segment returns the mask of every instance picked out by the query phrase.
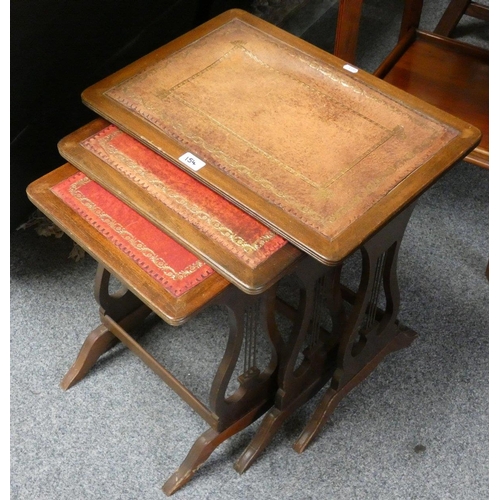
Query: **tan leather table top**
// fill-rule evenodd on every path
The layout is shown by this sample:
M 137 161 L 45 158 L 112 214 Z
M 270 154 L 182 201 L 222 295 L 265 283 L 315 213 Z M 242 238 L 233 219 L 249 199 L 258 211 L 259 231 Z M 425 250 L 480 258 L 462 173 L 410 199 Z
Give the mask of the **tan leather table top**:
M 344 62 L 243 11 L 232 10 L 161 48 L 86 90 L 82 98 L 88 106 L 254 216 L 295 245 L 328 265 L 343 259 L 478 143 L 481 133 L 475 128 L 400 91 L 357 68 L 344 67 Z M 187 152 L 206 164 L 194 171 L 179 159 Z

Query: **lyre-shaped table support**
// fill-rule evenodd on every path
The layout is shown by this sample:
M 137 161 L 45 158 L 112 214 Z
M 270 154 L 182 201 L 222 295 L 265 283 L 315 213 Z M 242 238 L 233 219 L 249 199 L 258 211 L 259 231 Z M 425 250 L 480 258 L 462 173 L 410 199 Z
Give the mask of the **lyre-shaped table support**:
M 327 267 L 312 258 L 306 261 L 294 272 L 299 281 L 300 295 L 298 308 L 293 316 L 293 328 L 288 342 L 282 340 L 283 358 L 279 373 L 279 387 L 273 406 L 265 416 L 256 434 L 233 466 L 240 473 L 244 473 L 260 455 L 284 422 L 294 411 L 316 394 L 332 375 L 332 361 L 343 316 L 340 289 L 340 276 L 341 266 Z M 320 321 L 321 312 L 330 317 L 330 331 L 323 328 Z M 298 362 L 300 354 L 304 355 L 302 361 Z
M 230 289 L 217 301 L 228 308 L 230 329 L 226 350 L 213 381 L 209 399 L 210 408 L 218 421 L 197 439 L 181 466 L 170 477 L 163 486 L 164 493 L 171 495 L 186 483 L 214 450 L 220 444 L 255 421 L 265 413 L 272 404 L 277 387 L 277 379 L 279 363 L 278 352 L 279 337 L 274 318 L 275 286 L 258 296 L 247 295 L 235 288 Z M 254 350 L 257 341 L 256 330 L 259 326 L 271 343 L 271 354 L 269 363 L 262 371 L 257 368 Z M 228 387 L 243 349 L 244 358 L 244 372 L 238 376 L 238 388 L 231 394 L 227 396 Z
M 361 247 L 362 259 L 362 271 L 359 289 L 353 298 L 353 305 L 339 344 L 335 369 L 330 385 L 305 428 L 293 446 L 294 450 L 301 454 L 319 432 L 344 396 L 367 377 L 389 353 L 408 346 L 416 337 L 416 333 L 401 326 L 397 318 L 400 304 L 399 288 L 397 280 L 397 263 L 398 253 L 405 229 L 414 207 L 414 203 L 402 212 Z M 380 305 L 385 294 L 385 307 Z
M 288 342 L 281 336 L 276 325 L 276 285 L 260 295 L 248 295 L 234 287 L 229 287 L 210 303 L 224 305 L 229 313 L 229 334 L 226 348 L 213 381 L 207 406 L 198 399 L 167 370 L 139 345 L 129 332 L 141 323 L 151 311 L 125 287 L 113 295 L 108 292 L 110 274 L 100 265 L 98 269 L 95 284 L 95 296 L 99 305 L 102 324 L 88 336 L 73 366 L 63 379 L 62 386 L 68 388 L 84 376 L 104 352 L 110 349 L 118 339 L 133 351 L 211 426 L 195 442 L 183 463 L 164 484 L 163 491 L 169 496 L 187 483 L 196 471 L 219 445 L 266 413 L 257 432 L 234 466 L 239 473 L 244 472 L 260 455 L 286 419 L 298 408 L 310 399 L 331 379 L 330 385 L 309 422 L 294 446 L 295 451 L 302 452 L 320 430 L 342 398 L 371 372 L 387 354 L 410 344 L 415 337 L 414 333 L 401 327 L 397 319 L 399 308 L 399 291 L 396 273 L 398 252 L 405 229 L 413 208 L 412 204 L 361 246 L 362 268 L 359 290 L 352 297 L 352 308 L 346 317 L 343 299 L 349 301 L 349 294 L 344 293 L 340 281 L 341 265 L 328 267 L 311 258 L 304 260 L 295 271 L 299 284 L 299 307 L 290 314 L 294 323 Z M 263 332 L 272 348 L 269 363 L 261 371 L 256 365 L 255 352 L 258 329 Z M 227 396 L 228 387 L 243 352 L 244 372 L 238 376 L 238 388 Z M 320 315 L 329 317 L 329 329 L 321 324 Z M 380 308 L 381 297 L 385 299 L 385 306 Z
M 82 347 L 75 362 L 63 379 L 61 386 L 67 389 L 83 378 L 103 354 L 120 341 L 130 349 L 144 362 L 209 424 L 210 428 L 197 439 L 182 464 L 164 484 L 163 491 L 169 496 L 187 483 L 196 471 L 219 445 L 233 435 L 248 426 L 266 412 L 273 403 L 278 384 L 279 352 L 280 337 L 276 328 L 274 315 L 276 285 L 259 295 L 248 295 L 234 287 L 228 287 L 209 303 L 225 306 L 229 313 L 229 331 L 227 345 L 212 383 L 208 405 L 201 401 L 137 342 L 130 332 L 150 314 L 151 310 L 123 286 L 117 293 L 109 293 L 110 273 L 100 264 L 96 274 L 94 290 L 96 300 L 100 307 L 101 325 L 89 334 Z M 255 354 L 258 330 L 268 340 L 270 354 L 268 364 L 261 369 L 257 368 Z M 244 372 L 237 379 L 237 388 L 230 395 L 226 394 L 242 351 L 244 355 Z
M 264 418 L 256 434 L 233 466 L 241 473 L 247 470 L 263 451 L 288 416 L 314 396 L 330 378 L 331 384 L 306 428 L 293 447 L 301 453 L 319 431 L 342 398 L 371 372 L 387 354 L 410 344 L 415 337 L 414 333 L 401 327 L 397 319 L 399 308 L 399 290 L 396 273 L 398 252 L 407 223 L 414 207 L 413 203 L 399 214 L 361 246 L 362 266 L 359 290 L 353 296 L 351 311 L 346 318 L 340 297 L 347 298 L 340 283 L 340 267 L 329 268 L 318 263 L 297 272 L 303 286 L 300 304 L 296 314 L 295 332 L 285 350 L 283 363 L 280 369 L 279 387 L 274 405 Z M 327 300 L 325 304 L 332 318 L 332 332 L 318 345 L 319 351 L 312 350 L 314 357 L 311 364 L 307 362 L 309 346 L 304 353 L 305 359 L 300 368 L 295 368 L 298 354 L 303 347 L 306 333 L 315 323 L 313 309 L 318 306 L 317 288 L 320 282 L 325 289 Z M 382 290 L 386 303 L 383 311 L 378 306 Z
M 109 292 L 110 273 L 99 263 L 94 282 L 94 294 L 96 301 L 99 305 L 101 317 L 106 310 L 126 331 L 131 331 L 142 323 L 152 311 L 133 294 L 123 286 L 117 291 L 111 294 Z M 102 323 L 88 335 L 75 361 L 61 381 L 60 385 L 65 391 L 82 379 L 97 362 L 101 356 L 117 344 L 118 338 Z

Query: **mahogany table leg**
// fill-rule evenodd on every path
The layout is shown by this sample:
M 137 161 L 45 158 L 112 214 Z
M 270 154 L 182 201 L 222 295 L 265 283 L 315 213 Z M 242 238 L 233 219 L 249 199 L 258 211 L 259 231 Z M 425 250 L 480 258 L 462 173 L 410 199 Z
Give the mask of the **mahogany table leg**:
M 210 428 L 201 435 L 195 442 L 182 464 L 170 477 L 163 485 L 162 490 L 168 497 L 173 494 L 188 482 L 199 468 L 210 456 L 215 449 L 222 443 L 229 438 L 245 428 L 259 418 L 270 406 L 266 405 L 260 408 L 255 408 L 244 417 L 234 423 L 223 431 L 218 431 L 214 428 Z
M 410 345 L 417 333 L 400 326 L 397 317 L 399 310 L 399 291 L 396 274 L 398 250 L 408 221 L 413 209 L 413 204 L 400 214 L 362 246 L 361 250 L 363 259 L 360 287 L 354 298 L 353 307 L 340 341 L 336 364 L 330 387 L 326 392 L 310 420 L 294 445 L 294 450 L 301 453 L 320 431 L 342 398 L 353 388 L 368 376 L 389 353 Z M 382 288 L 385 293 L 385 308 L 380 309 L 378 305 Z
M 100 306 L 101 315 L 110 310 L 114 312 L 120 323 L 126 330 L 131 330 L 140 324 L 152 311 L 130 292 L 124 288 L 112 295 L 108 292 L 110 273 L 100 264 L 96 274 L 94 288 L 96 300 Z M 89 334 L 83 344 L 75 361 L 60 383 L 61 389 L 66 390 L 73 386 L 85 376 L 103 354 L 111 349 L 120 340 L 102 323 Z
M 336 390 L 331 387 L 328 388 L 300 436 L 293 445 L 293 449 L 298 453 L 302 453 L 307 447 L 312 440 L 319 432 L 342 399 L 354 388 L 366 378 L 369 374 L 373 372 L 380 362 L 390 353 L 409 346 L 418 335 L 412 330 L 401 329 L 393 340 L 377 353 L 372 360 L 368 363 L 340 389 Z
M 288 343 L 282 345 L 284 354 L 279 376 L 279 387 L 273 406 L 265 416 L 259 428 L 251 441 L 235 463 L 234 468 L 240 473 L 246 471 L 260 455 L 284 422 L 294 411 L 316 394 L 332 375 L 333 368 L 332 361 L 339 321 L 342 317 L 340 292 L 340 267 L 328 268 L 315 261 L 307 261 L 296 272 L 301 287 L 300 294 L 300 302 L 295 319 L 292 334 Z M 332 324 L 330 333 L 321 327 L 318 316 L 325 308 L 330 316 Z M 297 361 L 301 351 L 304 358 L 297 368 Z
M 225 352 L 213 381 L 210 396 L 210 406 L 217 418 L 217 424 L 203 433 L 196 441 L 182 464 L 170 477 L 163 486 L 164 494 L 171 495 L 189 481 L 198 468 L 206 461 L 217 446 L 258 419 L 272 406 L 277 388 L 277 378 L 279 362 L 278 355 L 281 351 L 280 344 L 281 340 L 275 324 L 274 310 L 275 306 L 275 286 L 260 296 L 249 296 L 237 290 L 225 294 L 218 300 L 227 307 L 229 314 L 230 332 Z M 271 356 L 268 365 L 262 370 L 258 370 L 255 354 L 257 340 L 256 336 L 259 325 L 261 330 L 267 337 L 271 345 Z M 230 396 L 226 395 L 229 383 L 241 353 L 244 357 L 243 372 L 238 378 L 239 386 Z
M 229 314 L 229 332 L 226 348 L 212 383 L 208 407 L 193 394 L 148 352 L 111 316 L 105 315 L 102 320 L 106 327 L 159 376 L 210 425 L 210 428 L 198 437 L 182 464 L 170 477 L 163 486 L 164 493 L 170 495 L 187 483 L 198 469 L 220 444 L 262 416 L 273 403 L 277 387 L 280 345 L 281 340 L 275 324 L 275 301 L 276 285 L 259 295 L 249 295 L 233 287 L 228 288 L 214 299 L 213 304 L 217 303 L 226 307 Z M 259 370 L 256 349 L 261 337 L 267 339 L 270 355 L 265 365 Z M 243 358 L 243 372 L 238 376 L 234 391 L 228 390 L 241 354 Z
M 119 341 L 105 326 L 101 324 L 88 335 L 75 361 L 69 370 L 63 378 L 60 385 L 63 390 L 67 390 L 81 380 L 95 364 L 101 355 L 113 347 Z
M 274 406 L 267 412 L 257 432 L 254 437 L 237 460 L 234 465 L 235 470 L 240 474 L 246 471 L 257 459 L 264 450 L 285 421 L 293 412 L 315 395 L 328 379 L 328 377 L 313 384 L 306 390 L 296 397 L 297 398 L 282 410 Z

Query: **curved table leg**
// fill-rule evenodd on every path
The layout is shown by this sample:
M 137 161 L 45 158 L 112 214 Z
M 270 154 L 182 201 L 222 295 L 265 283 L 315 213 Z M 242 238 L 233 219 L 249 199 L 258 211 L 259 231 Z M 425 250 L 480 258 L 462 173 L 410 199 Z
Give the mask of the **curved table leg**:
M 314 412 L 301 434 L 294 444 L 293 449 L 298 453 L 302 453 L 308 446 L 313 439 L 321 430 L 342 399 L 354 388 L 366 378 L 369 374 L 373 372 L 380 362 L 390 353 L 408 347 L 418 335 L 414 331 L 401 327 L 396 337 L 368 363 L 347 383 L 339 390 L 329 387 Z
M 296 272 L 300 285 L 300 303 L 296 314 L 290 341 L 282 349 L 285 353 L 280 368 L 279 389 L 274 400 L 274 405 L 264 418 L 256 433 L 246 448 L 234 464 L 235 470 L 240 473 L 244 472 L 254 463 L 289 416 L 318 392 L 331 377 L 333 369 L 332 361 L 337 330 L 335 326 L 341 316 L 340 281 L 340 267 L 328 268 L 314 261 L 305 262 Z M 330 315 L 333 327 L 331 332 L 322 329 L 319 321 L 321 313 L 326 311 Z M 298 358 L 301 352 L 304 356 L 302 363 L 297 367 Z
M 277 386 L 277 376 L 278 364 L 277 347 L 280 341 L 274 319 L 275 286 L 260 296 L 249 296 L 235 289 L 219 297 L 218 301 L 228 309 L 230 326 L 227 345 L 212 384 L 209 400 L 210 407 L 217 418 L 217 422 L 197 439 L 182 464 L 165 483 L 162 489 L 166 495 L 171 495 L 187 483 L 220 444 L 248 426 L 263 415 L 271 407 Z M 258 369 L 255 354 L 258 326 L 267 338 L 271 352 L 269 363 L 263 370 Z M 231 377 L 235 370 L 240 354 L 243 354 L 243 372 L 238 378 L 239 386 L 230 396 L 226 394 Z
M 229 313 L 229 329 L 226 347 L 213 380 L 210 392 L 208 407 L 200 400 L 136 341 L 132 337 L 121 323 L 106 315 L 102 319 L 107 328 L 146 364 L 212 427 L 198 437 L 182 464 L 170 477 L 163 486 L 163 492 L 169 496 L 186 484 L 220 444 L 258 419 L 272 406 L 277 386 L 279 361 L 278 357 L 280 338 L 275 324 L 274 309 L 276 285 L 259 295 L 248 295 L 233 287 L 229 287 L 212 302 L 225 306 Z M 269 358 L 259 370 L 257 364 L 262 361 L 257 359 L 257 344 L 259 340 L 267 342 Z M 236 371 L 241 354 L 244 372 L 238 376 Z M 229 390 L 233 374 L 238 384 Z
M 353 302 L 353 308 L 341 337 L 338 350 L 335 370 L 329 387 L 305 428 L 293 446 L 294 450 L 299 453 L 303 452 L 325 424 L 343 397 L 368 376 L 389 353 L 408 346 L 416 338 L 416 333 L 401 326 L 397 318 L 399 311 L 399 290 L 396 273 L 398 252 L 406 226 L 414 206 L 410 205 L 362 246 L 361 251 L 363 259 L 361 278 L 359 289 L 351 298 L 343 297 Z M 385 293 L 385 307 L 382 309 L 378 306 L 382 289 Z
M 275 407 L 271 408 L 265 416 L 257 432 L 233 466 L 236 471 L 241 474 L 250 468 L 267 446 L 289 416 L 313 396 L 324 384 L 324 382 L 320 384 L 315 384 L 311 386 L 309 391 L 304 392 L 290 404 L 283 409 Z
M 151 310 L 129 291 L 124 287 L 116 293 L 110 295 L 109 288 L 110 273 L 103 266 L 99 264 L 97 269 L 94 286 L 95 297 L 97 302 L 101 307 L 101 317 L 110 310 L 115 314 L 121 326 L 127 330 L 131 330 L 143 322 L 146 317 L 150 314 Z M 96 363 L 100 357 L 118 343 L 119 339 L 102 323 L 89 334 L 83 344 L 75 361 L 60 383 L 61 389 L 66 390 L 73 386 L 83 378 Z
M 101 324 L 88 335 L 74 363 L 61 381 L 60 385 L 63 390 L 67 390 L 82 379 L 96 363 L 100 356 L 112 348 L 119 341 L 105 326 Z
M 185 485 L 219 445 L 226 440 L 255 421 L 268 407 L 267 407 L 255 409 L 223 431 L 218 431 L 214 428 L 210 428 L 201 435 L 197 439 L 183 462 L 180 466 L 163 485 L 162 490 L 168 497 Z

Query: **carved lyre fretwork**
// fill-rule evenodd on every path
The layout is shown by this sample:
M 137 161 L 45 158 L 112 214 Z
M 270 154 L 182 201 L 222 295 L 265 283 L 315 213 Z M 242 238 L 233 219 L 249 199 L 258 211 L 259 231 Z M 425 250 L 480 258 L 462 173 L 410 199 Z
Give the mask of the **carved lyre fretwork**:
M 273 402 L 277 386 L 279 361 L 278 357 L 280 338 L 275 323 L 275 285 L 259 295 L 249 295 L 233 287 L 228 287 L 211 302 L 225 306 L 229 312 L 229 331 L 227 345 L 212 384 L 208 407 L 201 401 L 171 373 L 137 342 L 131 333 L 152 311 L 122 284 L 115 292 L 110 292 L 111 274 L 100 264 L 97 270 L 94 286 L 94 294 L 98 304 L 102 324 L 87 337 L 75 362 L 61 382 L 62 388 L 67 389 L 83 378 L 102 355 L 120 341 L 137 355 L 168 385 L 209 424 L 210 428 L 198 437 L 182 464 L 164 484 L 163 490 L 168 496 L 184 485 L 218 446 L 230 437 L 249 425 L 267 411 Z M 269 348 L 268 364 L 261 369 L 257 367 L 257 349 L 262 337 L 266 337 Z M 241 355 L 243 355 L 243 371 L 237 379 L 239 384 L 236 390 L 227 396 L 228 385 Z
M 212 426 L 197 439 L 181 466 L 170 477 L 163 486 L 163 491 L 169 496 L 188 481 L 219 444 L 249 425 L 263 414 L 272 405 L 277 387 L 277 376 L 279 364 L 278 356 L 280 339 L 275 323 L 274 310 L 276 285 L 258 296 L 248 295 L 234 288 L 221 295 L 217 302 L 225 306 L 229 313 L 229 334 L 226 349 L 213 381 L 209 398 L 209 407 L 216 420 Z M 256 367 L 256 354 L 259 340 L 256 336 L 259 330 L 267 337 L 271 347 L 270 362 L 261 370 Z M 227 396 L 229 384 L 242 354 L 243 354 L 243 373 L 237 378 L 239 385 L 233 393 Z
M 94 284 L 94 296 L 96 301 L 99 305 L 102 312 L 114 318 L 115 321 L 120 321 L 122 317 L 130 314 L 130 312 L 143 306 L 143 302 L 139 299 L 120 282 L 120 288 L 112 293 L 110 293 L 110 287 L 111 273 L 100 264 L 97 268 Z
M 370 374 L 385 356 L 393 351 L 408 346 L 413 340 L 416 334 L 400 327 L 397 317 L 399 310 L 400 300 L 396 269 L 398 253 L 405 229 L 414 206 L 410 205 L 361 246 L 362 264 L 360 284 L 356 295 L 344 288 L 344 298 L 353 304 L 341 335 L 333 374 L 330 385 L 301 435 L 293 446 L 297 452 L 302 452 L 318 433 L 343 397 L 354 387 Z
M 299 287 L 299 304 L 296 313 L 290 337 L 285 347 L 285 361 L 280 372 L 279 381 L 280 388 L 277 395 L 275 406 L 282 409 L 289 405 L 311 385 L 316 385 L 318 380 L 324 377 L 328 365 L 327 360 L 338 337 L 338 323 L 341 316 L 340 275 L 340 266 L 333 268 L 328 268 L 315 261 L 310 260 L 308 264 L 303 266 L 296 271 Z M 327 330 L 322 320 L 327 315 L 329 329 Z
M 229 312 L 229 336 L 226 349 L 211 387 L 209 404 L 211 409 L 219 417 L 219 427 L 224 428 L 228 422 L 233 421 L 247 412 L 255 403 L 263 404 L 273 397 L 277 387 L 278 345 L 280 338 L 276 327 L 274 315 L 275 287 L 256 297 L 235 291 L 223 301 Z M 257 347 L 262 348 L 262 340 L 266 341 L 270 347 L 270 358 L 266 367 L 259 368 L 257 358 Z M 239 358 L 242 365 L 242 371 L 237 378 L 238 386 L 234 391 L 229 391 L 229 384 L 237 366 Z
M 348 317 L 346 327 L 340 342 L 336 369 L 332 379 L 332 387 L 337 390 L 359 371 L 374 354 L 383 345 L 394 335 L 399 307 L 399 294 L 396 280 L 391 280 L 394 273 L 398 244 L 394 243 L 389 249 L 377 255 L 368 244 L 361 249 L 362 255 L 362 277 L 358 292 L 351 312 Z M 381 295 L 385 297 L 385 304 L 380 304 Z
M 288 339 L 282 339 L 281 350 L 284 356 L 279 368 L 279 388 L 272 408 L 265 416 L 257 432 L 234 466 L 237 471 L 241 473 L 248 469 L 265 448 L 287 417 L 316 393 L 331 376 L 335 349 L 341 312 L 342 302 L 340 294 L 340 267 L 327 267 L 312 259 L 306 259 L 295 272 L 298 283 L 299 302 L 298 307 L 294 309 L 280 302 L 279 311 L 292 320 L 292 329 Z M 321 320 L 325 313 L 329 318 L 330 330 L 326 329 Z

